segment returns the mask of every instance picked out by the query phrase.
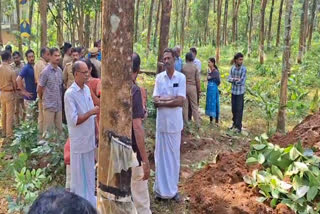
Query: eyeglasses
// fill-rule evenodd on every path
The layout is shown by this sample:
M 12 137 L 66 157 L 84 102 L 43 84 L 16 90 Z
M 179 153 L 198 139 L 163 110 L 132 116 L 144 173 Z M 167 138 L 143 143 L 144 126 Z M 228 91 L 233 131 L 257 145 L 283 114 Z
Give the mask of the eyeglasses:
M 85 74 L 89 74 L 89 71 L 81 72 L 79 70 L 79 73 Z

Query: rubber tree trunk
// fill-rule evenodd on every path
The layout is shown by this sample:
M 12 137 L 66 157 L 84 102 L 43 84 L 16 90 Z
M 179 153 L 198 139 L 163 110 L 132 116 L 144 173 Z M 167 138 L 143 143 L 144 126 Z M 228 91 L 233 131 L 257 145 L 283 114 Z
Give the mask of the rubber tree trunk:
M 21 52 L 21 56 L 23 59 L 22 46 L 22 42 L 20 28 L 20 5 L 19 0 L 16 0 L 16 9 L 17 19 L 17 23 L 18 29 L 17 29 L 19 33 L 18 38 L 18 47 L 20 54 Z M 1 14 L 0 17 L 1 15 L 0 21 L 2 17 L 2 12 Z M 2 36 L 1 32 L 0 34 L 0 38 Z M 2 37 L 0 41 L 1 43 L 2 39 Z M 0 23 L 2 22 L 1 20 Z M 1 1 L 0 3 L 1 5 Z
M 150 8 L 148 21 L 148 25 L 147 40 L 147 46 L 148 50 L 150 50 L 150 46 L 151 32 L 152 22 L 153 12 L 153 8 L 154 0 L 151 0 L 150 4 Z
M 57 11 L 57 24 L 58 22 L 57 31 L 57 41 L 60 48 L 62 46 L 64 41 L 63 32 L 63 24 L 64 26 L 63 19 L 63 9 L 64 11 L 63 4 L 63 0 L 59 0 L 58 4 L 58 8 L 61 9 Z
M 183 52 L 184 47 L 185 31 L 185 25 L 187 6 L 187 0 L 183 0 L 182 10 L 181 15 L 182 13 L 181 20 L 181 30 L 180 39 L 181 49 Z
M 312 37 L 314 26 L 315 15 L 316 13 L 318 0 L 313 0 L 312 9 L 311 19 L 309 25 L 309 33 L 308 37 L 307 50 L 309 50 L 311 45 L 312 39 Z
M 238 22 L 238 14 L 239 8 L 241 1 L 242 0 L 233 0 L 233 5 L 232 9 L 233 13 L 232 20 L 232 42 L 235 43 L 237 39 L 238 31 L 237 20 Z
M 0 1 L 0 46 L 3 46 L 2 29 L 2 23 L 1 25 L 2 21 L 2 7 L 1 0 Z M 20 1 L 16 0 L 17 1 L 19 2 Z
M 97 15 L 98 11 L 99 10 L 95 9 L 94 24 L 93 29 L 94 27 L 93 34 L 93 40 L 94 42 L 97 41 L 97 26 L 98 22 L 97 24 L 98 20 L 98 13 Z
M 82 45 L 84 45 L 84 7 L 81 1 L 79 0 L 75 0 L 76 10 L 78 22 L 77 20 L 78 39 L 79 43 Z
M 216 46 L 216 62 L 219 63 L 220 59 L 220 52 L 221 36 L 221 16 L 222 4 L 222 0 L 217 0 L 217 29 Z
M 268 48 L 271 48 L 271 41 L 272 37 L 271 39 L 272 24 L 272 20 L 274 8 L 274 4 L 275 0 L 272 0 L 270 11 L 269 22 L 268 31 L 268 35 L 267 44 Z
M 158 62 L 162 62 L 163 54 L 164 49 L 168 47 L 169 32 L 170 22 L 170 17 L 172 6 L 172 0 L 162 0 L 162 10 L 161 15 L 160 34 L 159 41 L 158 58 Z M 158 73 L 162 71 L 161 65 L 158 63 L 157 73 L 158 71 Z
M 40 48 L 48 46 L 47 45 L 47 14 L 48 0 L 41 0 L 39 3 L 39 7 L 41 23 L 40 38 Z
M 157 41 L 158 32 L 160 16 L 161 4 L 161 0 L 158 0 L 158 4 L 157 11 L 155 30 L 153 40 L 153 47 L 156 47 Z
M 85 16 L 85 23 L 84 28 L 85 26 L 84 39 L 84 47 L 90 47 L 90 13 L 88 10 Z
M 276 47 L 279 47 L 280 40 L 281 24 L 282 16 L 283 6 L 284 0 L 281 0 L 279 8 L 279 15 L 277 29 L 276 45 Z
M 110 135 L 119 137 L 122 142 L 131 143 L 132 119 L 131 91 L 132 83 L 132 62 L 131 58 L 133 51 L 134 17 L 134 0 L 119 1 L 103 0 L 102 7 L 102 84 L 101 96 L 99 148 L 98 155 L 98 176 L 97 205 L 99 213 L 108 213 L 112 214 L 125 213 L 131 213 L 133 208 L 131 197 L 130 185 L 131 175 L 131 168 L 126 171 L 122 170 L 121 173 L 115 173 L 111 150 L 111 142 Z M 128 202 L 120 202 L 121 199 L 126 199 Z M 120 212 L 119 209 L 124 209 L 129 211 Z M 111 199 L 110 195 L 114 195 L 115 199 Z
M 227 30 L 228 26 L 227 28 L 228 18 L 228 1 L 230 0 L 225 0 L 224 14 L 223 27 L 223 43 L 226 47 L 227 43 Z
M 262 0 L 261 3 L 261 9 L 260 13 L 261 17 L 260 22 L 260 39 L 259 50 L 260 64 L 263 64 L 264 62 L 264 49 L 265 31 L 264 23 L 265 21 L 265 12 L 267 1 L 268 0 Z
M 135 17 L 135 21 L 134 25 L 135 23 L 134 34 L 134 42 L 137 42 L 138 40 L 138 32 L 139 24 L 138 26 L 139 18 L 139 12 L 140 0 L 137 0 L 136 2 L 136 4 L 135 15 L 136 13 Z
M 308 0 L 304 0 L 301 16 L 300 30 L 299 45 L 299 51 L 298 55 L 297 60 L 298 63 L 302 63 L 302 59 L 305 52 L 306 46 L 306 35 L 308 20 Z
M 293 10 L 293 6 L 294 0 L 286 0 L 286 11 L 285 24 L 284 43 L 284 47 L 282 61 L 282 74 L 280 90 L 280 100 L 278 113 L 277 124 L 277 132 L 284 133 L 285 133 L 286 121 L 286 108 L 287 102 L 288 80 L 288 75 L 290 72 L 291 64 L 290 66 L 291 44 L 292 24 Z
M 32 32 L 33 17 L 34 1 L 35 0 L 31 0 L 30 2 L 29 9 L 29 20 L 31 32 L 29 39 L 29 42 L 28 46 L 30 50 L 31 48 Z M 19 51 L 21 54 L 22 52 L 22 41 L 20 36 Z
M 252 49 L 252 35 L 253 19 L 253 13 L 255 0 L 251 0 L 250 15 L 249 25 L 248 40 L 248 57 L 252 56 L 251 55 Z
M 178 38 L 178 34 L 179 30 L 178 29 L 179 13 L 179 8 L 180 4 L 179 0 L 175 0 L 175 18 L 174 27 L 175 25 L 174 30 L 174 44 L 177 44 Z

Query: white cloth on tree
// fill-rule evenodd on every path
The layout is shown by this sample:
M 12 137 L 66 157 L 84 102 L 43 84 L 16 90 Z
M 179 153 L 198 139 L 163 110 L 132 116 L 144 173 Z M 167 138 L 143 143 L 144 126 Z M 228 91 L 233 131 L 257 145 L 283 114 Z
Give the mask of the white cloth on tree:
M 131 146 L 127 145 L 119 140 L 118 138 L 112 137 L 111 140 L 111 158 L 113 161 L 113 165 L 114 173 L 121 173 L 122 170 L 127 171 L 129 168 L 137 166 L 138 164 L 136 156 L 135 156 Z

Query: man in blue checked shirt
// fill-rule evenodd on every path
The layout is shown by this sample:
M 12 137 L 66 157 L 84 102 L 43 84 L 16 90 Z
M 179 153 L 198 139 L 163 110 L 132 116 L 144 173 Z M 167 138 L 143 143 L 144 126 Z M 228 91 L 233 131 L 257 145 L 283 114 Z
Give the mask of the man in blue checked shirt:
M 183 63 L 183 62 L 180 56 L 181 50 L 180 46 L 175 46 L 177 47 L 173 48 L 173 50 L 175 54 L 175 70 L 180 72 L 182 71 Z
M 228 78 L 228 82 L 232 83 L 232 108 L 233 120 L 233 124 L 230 128 L 230 129 L 234 129 L 236 132 L 241 133 L 242 126 L 242 122 L 244 105 L 244 101 L 245 85 L 247 69 L 246 68 L 243 64 L 243 54 L 241 53 L 237 53 L 234 57 L 233 61 L 235 62 L 230 71 L 230 74 Z

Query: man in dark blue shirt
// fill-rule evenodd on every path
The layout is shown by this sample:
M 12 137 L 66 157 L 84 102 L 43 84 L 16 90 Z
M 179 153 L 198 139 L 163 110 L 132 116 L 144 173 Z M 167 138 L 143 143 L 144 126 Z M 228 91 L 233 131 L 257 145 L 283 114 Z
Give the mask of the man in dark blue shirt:
M 34 72 L 34 68 L 33 68 L 35 60 L 34 51 L 30 49 L 30 50 L 27 51 L 25 55 L 28 63 L 24 66 L 19 75 L 17 78 L 17 81 L 18 87 L 21 91 L 24 97 L 24 100 L 27 111 L 27 118 L 29 119 L 33 117 L 30 107 L 31 103 L 36 100 L 37 96 L 36 90 L 37 86 L 35 80 Z M 24 79 L 24 83 L 23 85 L 23 81 Z

